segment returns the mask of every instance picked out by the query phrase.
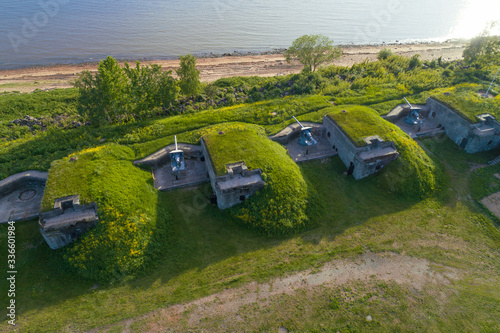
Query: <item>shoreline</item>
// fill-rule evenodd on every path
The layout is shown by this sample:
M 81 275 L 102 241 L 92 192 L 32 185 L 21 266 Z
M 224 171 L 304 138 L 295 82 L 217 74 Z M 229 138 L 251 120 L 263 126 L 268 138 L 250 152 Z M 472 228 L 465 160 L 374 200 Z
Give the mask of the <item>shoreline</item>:
M 280 75 L 286 75 L 300 72 L 302 65 L 297 62 L 286 63 L 282 53 L 286 49 L 277 49 L 269 51 L 256 53 L 250 52 L 238 52 L 218 54 L 206 54 L 206 56 L 198 56 L 197 67 L 201 72 L 200 78 L 204 82 L 212 82 L 223 77 L 242 76 L 261 76 L 266 77 Z M 95 72 L 99 61 L 82 63 L 51 65 L 0 70 L 0 93 L 17 91 L 22 92 L 31 92 L 37 90 L 48 90 L 71 87 L 71 82 L 77 78 L 78 74 L 85 70 Z M 442 57 L 446 60 L 457 60 L 462 58 L 462 54 L 467 41 L 451 41 L 453 42 L 403 43 L 380 44 L 374 45 L 347 45 L 341 46 L 344 52 L 342 57 L 332 63 L 341 66 L 349 66 L 366 60 L 373 61 L 381 49 L 389 48 L 396 54 L 410 57 L 416 54 L 420 54 L 422 60 L 429 60 Z M 175 77 L 175 70 L 179 64 L 178 56 L 176 59 L 154 59 L 140 60 L 141 64 L 160 64 L 164 70 L 172 70 Z M 135 60 L 118 59 L 121 65 L 126 61 L 132 64 Z

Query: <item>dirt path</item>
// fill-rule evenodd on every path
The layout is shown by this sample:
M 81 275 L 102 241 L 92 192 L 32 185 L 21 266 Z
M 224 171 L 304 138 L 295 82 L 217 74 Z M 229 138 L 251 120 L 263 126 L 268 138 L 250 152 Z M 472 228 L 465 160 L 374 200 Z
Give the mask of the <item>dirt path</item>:
M 200 58 L 197 62 L 197 68 L 201 70 L 201 79 L 206 82 L 211 82 L 223 77 L 240 76 L 270 76 L 283 75 L 300 72 L 302 66 L 296 62 L 288 64 L 281 54 L 273 55 L 237 56 L 231 56 L 216 58 Z M 0 92 L 11 91 L 30 92 L 38 89 L 42 90 L 71 87 L 71 84 L 83 70 L 89 70 L 94 73 L 98 64 L 59 65 L 43 67 L 27 68 L 11 70 L 0 70 Z M 386 46 L 343 46 L 344 55 L 334 63 L 338 65 L 348 66 L 361 62 L 366 59 L 375 60 L 378 52 L 385 47 L 392 49 L 396 54 L 411 56 L 418 53 L 425 60 L 441 57 L 451 60 L 460 59 L 465 46 L 464 44 L 445 43 L 396 45 Z M 144 65 L 155 63 L 168 70 L 175 70 L 179 64 L 179 60 L 161 60 L 157 61 L 143 61 Z
M 334 260 L 326 264 L 319 270 L 314 271 L 309 270 L 282 278 L 273 279 L 270 283 L 252 283 L 237 289 L 230 289 L 184 304 L 176 305 L 155 311 L 135 319 L 122 323 L 125 332 L 129 331 L 129 326 L 138 321 L 144 324 L 144 330 L 151 332 L 163 332 L 167 330 L 181 330 L 181 319 L 187 319 L 187 327 L 193 327 L 204 318 L 209 317 L 223 316 L 229 320 L 233 317 L 235 321 L 240 307 L 257 302 L 265 306 L 271 297 L 283 294 L 292 294 L 301 289 L 309 289 L 319 286 L 339 286 L 356 280 L 365 281 L 374 278 L 383 281 L 391 281 L 401 284 L 408 285 L 418 290 L 422 290 L 429 283 L 447 284 L 451 280 L 455 279 L 457 274 L 455 270 L 447 268 L 438 273 L 432 270 L 429 261 L 391 253 L 376 254 L 372 253 L 366 253 L 354 261 L 342 260 Z

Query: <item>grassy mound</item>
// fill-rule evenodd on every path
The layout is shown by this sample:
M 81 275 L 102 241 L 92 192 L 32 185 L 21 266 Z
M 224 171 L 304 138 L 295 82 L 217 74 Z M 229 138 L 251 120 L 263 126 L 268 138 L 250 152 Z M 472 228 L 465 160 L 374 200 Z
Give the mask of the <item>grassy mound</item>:
M 436 187 L 436 180 L 437 166 L 419 145 L 405 133 L 395 125 L 381 118 L 376 111 L 368 107 L 362 106 L 344 106 L 340 107 L 332 107 L 324 111 L 340 125 L 345 133 L 359 146 L 363 146 L 367 144 L 362 139 L 368 136 L 378 135 L 386 141 L 393 141 L 400 155 L 398 159 L 392 162 L 382 170 L 380 179 L 383 183 L 390 191 L 400 193 L 406 196 L 416 198 L 422 198 L 430 194 Z M 345 110 L 348 112 L 341 112 Z
M 249 169 L 262 168 L 262 177 L 267 185 L 243 203 L 229 209 L 230 213 L 245 224 L 268 234 L 291 234 L 305 227 L 307 222 L 306 211 L 308 200 L 308 188 L 299 168 L 288 155 L 285 149 L 277 143 L 270 140 L 266 137 L 264 129 L 258 126 L 238 123 L 231 123 L 216 126 L 205 129 L 201 133 L 210 153 L 212 161 L 218 175 L 224 175 L 226 164 L 240 161 L 244 161 Z M 226 134 L 219 135 L 220 130 Z
M 500 119 L 500 94 L 494 98 L 483 98 L 484 90 L 481 94 L 481 91 L 486 87 L 475 84 L 461 84 L 456 86 L 438 90 L 439 92 L 432 95 L 435 99 L 443 102 L 456 111 L 460 113 L 471 122 L 474 123 L 478 122 L 477 115 L 489 113 L 496 117 L 496 119 Z
M 140 170 L 130 162 L 135 156 L 130 148 L 117 145 L 107 145 L 89 149 L 70 155 L 79 157 L 77 161 L 70 162 L 68 157 L 52 163 L 42 205 L 42 211 L 50 210 L 56 198 L 79 193 L 81 204 L 97 202 L 100 223 L 76 241 L 63 249 L 64 259 L 84 277 L 96 280 L 121 280 L 132 275 L 142 268 L 159 244 L 154 241 L 161 231 L 157 226 L 157 192 L 148 182 L 151 178 L 150 173 Z

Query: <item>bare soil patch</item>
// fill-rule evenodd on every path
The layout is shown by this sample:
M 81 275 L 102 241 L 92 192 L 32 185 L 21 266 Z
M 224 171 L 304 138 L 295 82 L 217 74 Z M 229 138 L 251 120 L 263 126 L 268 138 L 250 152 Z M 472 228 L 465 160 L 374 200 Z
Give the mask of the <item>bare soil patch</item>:
M 447 284 L 456 277 L 456 270 L 449 268 L 442 268 L 439 273 L 432 270 L 430 261 L 392 253 L 373 254 L 369 252 L 364 254 L 354 261 L 344 260 L 334 260 L 326 264 L 318 270 L 308 270 L 288 276 L 274 279 L 268 283 L 252 283 L 236 289 L 229 289 L 185 304 L 181 304 L 158 310 L 138 318 L 123 323 L 127 331 L 131 324 L 139 320 L 146 325 L 142 328 L 150 332 L 161 332 L 182 329 L 179 325 L 187 319 L 187 327 L 193 327 L 203 318 L 220 316 L 237 318 L 237 313 L 240 307 L 257 302 L 262 305 L 266 305 L 270 297 L 285 294 L 294 294 L 297 290 L 310 289 L 320 286 L 336 286 L 346 284 L 353 281 L 367 281 L 374 278 L 383 281 L 391 281 L 410 286 L 420 292 L 428 283 Z

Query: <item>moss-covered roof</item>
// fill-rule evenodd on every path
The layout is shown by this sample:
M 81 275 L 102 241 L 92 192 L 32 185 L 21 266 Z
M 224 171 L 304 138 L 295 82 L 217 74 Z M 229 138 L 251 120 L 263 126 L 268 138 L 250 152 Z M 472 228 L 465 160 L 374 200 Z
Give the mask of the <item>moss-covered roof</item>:
M 392 162 L 383 170 L 381 179 L 392 192 L 398 192 L 404 195 L 412 197 L 424 197 L 430 194 L 434 188 L 436 183 L 436 165 L 416 142 L 399 128 L 395 125 L 385 120 L 378 115 L 376 111 L 368 107 L 362 106 L 337 106 L 322 110 L 327 116 L 334 120 L 350 138 L 354 142 L 359 146 L 366 145 L 363 138 L 374 135 L 379 135 L 384 141 L 393 141 L 400 155 L 398 159 Z
M 378 135 L 383 139 L 387 141 L 391 141 L 388 135 L 397 129 L 397 127 L 379 116 L 377 112 L 369 107 L 354 105 L 349 106 L 339 106 L 326 109 L 327 116 L 335 121 L 341 128 L 346 135 L 358 146 L 365 146 L 366 142 L 362 139 L 369 136 Z
M 500 94 L 494 98 L 485 98 L 482 96 L 486 87 L 475 84 L 462 84 L 444 89 L 439 89 L 439 92 L 432 95 L 432 97 L 442 102 L 463 116 L 472 123 L 475 123 L 479 121 L 477 115 L 488 113 L 496 117 L 497 120 L 500 120 Z
M 298 166 L 293 161 L 281 145 L 268 139 L 263 128 L 259 126 L 240 123 L 229 123 L 206 128 L 201 132 L 217 174 L 222 175 L 226 174 L 226 164 L 244 161 L 250 170 L 258 168 L 262 169 L 262 177 L 266 184 L 265 188 L 259 191 L 243 203 L 228 210 L 247 225 L 255 227 L 262 231 L 272 234 L 288 234 L 304 228 L 307 220 L 305 212 L 309 194 L 307 185 Z
M 151 173 L 142 170 L 131 164 L 135 156 L 130 148 L 115 144 L 111 144 L 84 150 L 53 162 L 50 169 L 42 204 L 43 211 L 52 210 L 55 198 L 79 194 L 81 204 L 97 202 L 100 223 L 80 237 L 77 241 L 64 248 L 66 261 L 85 277 L 97 280 L 118 280 L 139 270 L 153 252 L 153 239 L 157 236 L 158 210 L 157 204 L 158 194 L 151 184 Z M 69 161 L 72 156 L 78 157 L 76 161 Z
M 220 127 L 220 131 L 209 131 L 209 133 L 203 135 L 203 139 L 207 147 L 213 165 L 218 176 L 226 174 L 226 164 L 244 161 L 249 170 L 259 168 L 262 160 L 272 158 L 269 154 L 273 151 L 273 142 L 266 138 L 264 130 L 261 127 L 244 124 L 234 123 Z

